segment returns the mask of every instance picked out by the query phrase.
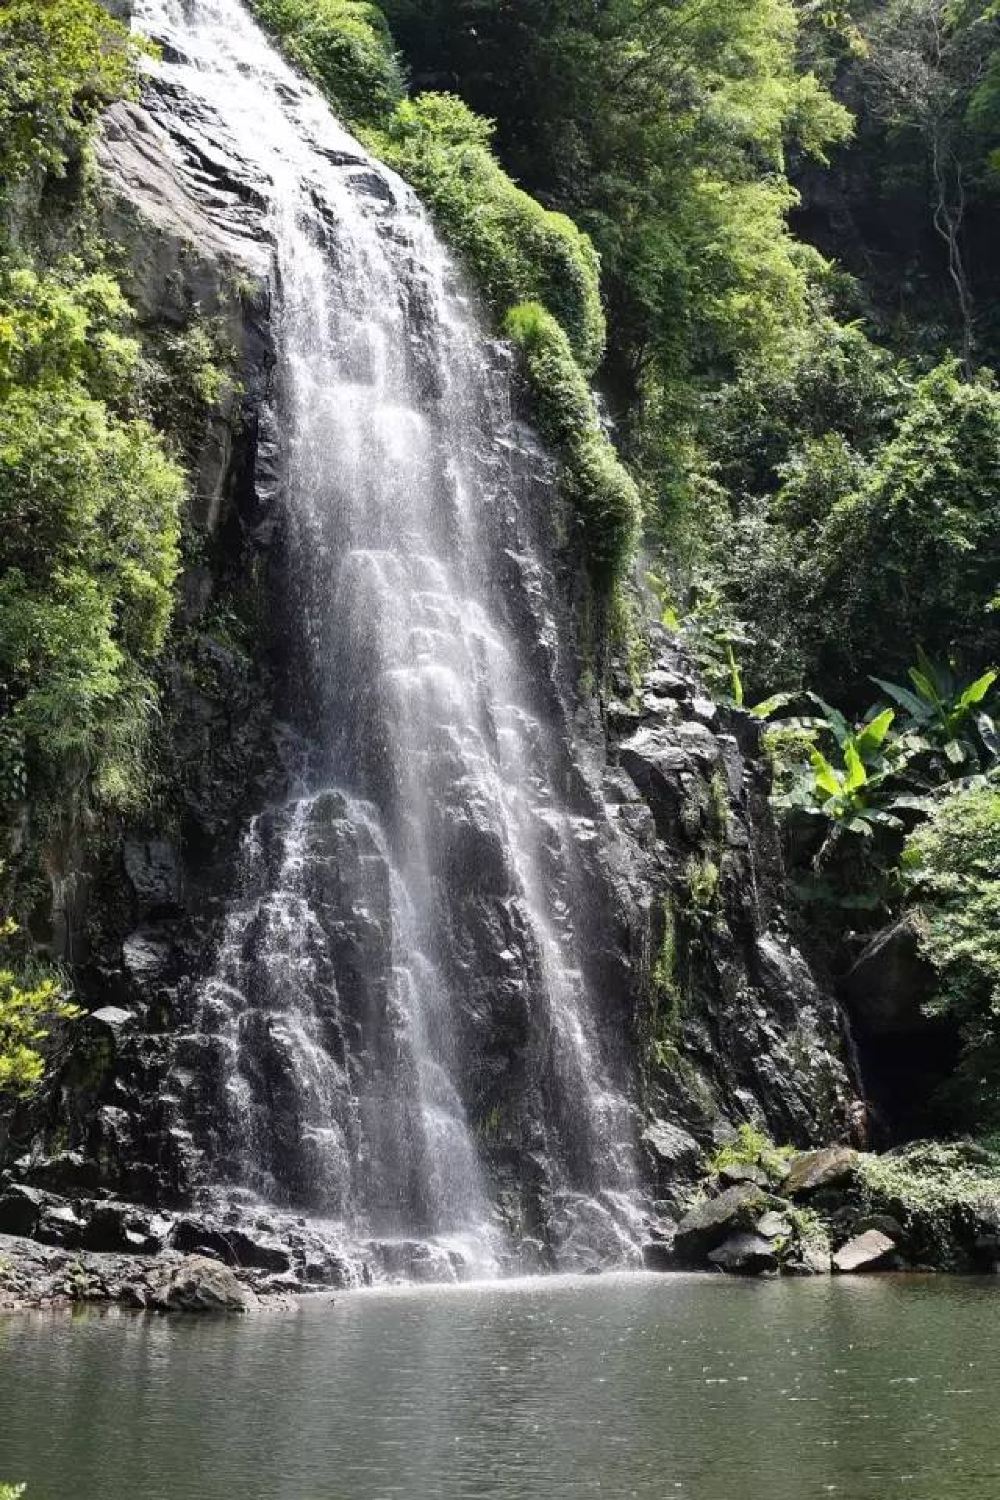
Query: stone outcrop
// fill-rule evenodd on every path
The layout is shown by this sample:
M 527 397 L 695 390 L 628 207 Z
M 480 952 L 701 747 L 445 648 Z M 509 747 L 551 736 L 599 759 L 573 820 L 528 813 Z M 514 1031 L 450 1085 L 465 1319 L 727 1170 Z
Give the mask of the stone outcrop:
M 839 1273 L 853 1273 L 884 1268 L 894 1255 L 896 1247 L 893 1239 L 875 1228 L 854 1237 L 834 1252 L 832 1259 L 833 1270 Z

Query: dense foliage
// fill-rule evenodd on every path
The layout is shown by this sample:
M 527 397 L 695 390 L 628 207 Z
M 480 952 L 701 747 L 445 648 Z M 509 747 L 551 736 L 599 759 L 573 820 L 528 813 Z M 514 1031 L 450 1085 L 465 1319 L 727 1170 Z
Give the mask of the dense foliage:
M 0 967 L 0 1094 L 25 1095 L 36 1087 L 45 1071 L 45 1059 L 42 1049 L 52 1029 L 76 1018 L 80 1012 L 65 996 L 58 976 L 40 969 L 17 970 L 2 963 Z M 0 920 L 0 944 L 12 938 L 17 930 L 13 922 Z
M 131 327 L 131 310 L 103 263 L 102 247 L 92 231 L 86 173 L 79 171 L 90 127 L 102 106 L 131 87 L 134 55 L 127 34 L 95 0 L 0 5 L 0 191 L 8 218 L 0 234 L 0 810 L 6 823 L 26 804 L 37 826 L 81 802 L 121 809 L 142 799 L 145 781 L 142 751 L 156 702 L 151 672 L 167 635 L 178 563 L 184 475 L 145 416 L 151 371 Z M 59 204 L 60 235 L 46 233 L 48 186 L 70 174 L 76 179 Z
M 279 37 L 289 56 L 321 85 L 338 114 L 356 125 L 380 123 L 402 97 L 402 77 L 385 20 L 377 6 L 365 0 L 252 0 L 252 5 L 261 22 Z
M 921 948 L 940 976 L 940 986 L 929 1006 L 932 1014 L 953 1016 L 959 1026 L 963 1045 L 959 1074 L 949 1091 L 955 1113 L 966 1126 L 1000 1128 L 1000 1097 L 996 1088 L 1000 1070 L 1000 791 L 997 786 L 981 786 L 948 798 L 938 807 L 930 821 L 910 837 L 903 857 L 915 894 L 919 916 Z

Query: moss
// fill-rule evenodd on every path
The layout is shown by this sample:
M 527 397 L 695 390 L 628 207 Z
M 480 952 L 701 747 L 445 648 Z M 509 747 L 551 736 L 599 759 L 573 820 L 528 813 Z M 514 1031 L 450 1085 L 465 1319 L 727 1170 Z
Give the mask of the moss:
M 971 1142 L 921 1142 L 884 1156 L 863 1156 L 859 1159 L 856 1176 L 863 1209 L 895 1217 L 904 1230 L 906 1253 L 913 1259 L 944 1269 L 963 1269 L 969 1264 L 984 1216 L 991 1221 L 1000 1209 L 1000 1157 Z
M 717 1151 L 711 1162 L 711 1170 L 717 1173 L 730 1166 L 759 1166 L 771 1176 L 782 1176 L 784 1163 L 794 1154 L 794 1147 L 776 1146 L 769 1136 L 749 1123 L 742 1123 L 734 1139 L 728 1142 Z
M 504 328 L 520 350 L 526 376 L 532 392 L 539 430 L 562 457 L 564 489 L 578 516 L 586 561 L 596 584 L 609 592 L 630 566 L 637 542 L 642 510 L 638 489 L 618 458 L 599 421 L 592 394 L 572 352 L 568 338 L 554 317 L 536 302 L 511 309 Z
M 508 177 L 490 151 L 492 124 L 473 114 L 459 99 L 446 94 L 428 93 L 400 105 L 383 136 L 372 144 L 415 187 L 433 214 L 441 232 L 469 269 L 499 323 L 514 305 L 530 302 L 542 304 L 565 332 L 575 359 L 588 375 L 596 368 L 603 354 L 606 330 L 600 297 L 600 263 L 591 241 L 564 215 L 547 211 Z
M 701 859 L 691 859 L 686 870 L 686 879 L 689 907 L 695 915 L 704 916 L 710 915 L 715 909 L 718 899 L 720 880 L 719 866 L 710 858 L 706 857 Z

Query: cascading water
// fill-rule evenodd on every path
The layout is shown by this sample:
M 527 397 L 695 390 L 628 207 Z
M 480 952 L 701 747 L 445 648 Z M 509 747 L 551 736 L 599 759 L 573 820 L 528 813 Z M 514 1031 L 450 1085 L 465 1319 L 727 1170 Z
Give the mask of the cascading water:
M 261 238 L 272 254 L 291 636 L 298 649 L 303 721 L 314 748 L 290 805 L 260 814 L 249 830 L 216 967 L 201 997 L 199 1028 L 213 1038 L 219 1085 L 207 1169 L 272 1201 L 297 1203 L 340 1224 L 351 1243 L 412 1237 L 441 1242 L 482 1272 L 517 1263 L 518 1246 L 535 1243 L 541 1260 L 564 1265 L 635 1259 L 640 1217 L 633 1162 L 634 1117 L 616 1073 L 614 1023 L 601 1024 L 580 927 L 595 906 L 586 851 L 600 834 L 550 672 L 538 671 L 539 639 L 553 652 L 531 519 L 518 505 L 506 360 L 485 337 L 453 267 L 413 194 L 340 128 L 317 93 L 286 66 L 237 0 L 139 0 L 135 24 L 163 45 L 163 61 L 151 66 L 161 112 L 182 98 L 204 136 L 245 164 Z M 194 192 L 212 193 L 210 162 L 174 143 Z

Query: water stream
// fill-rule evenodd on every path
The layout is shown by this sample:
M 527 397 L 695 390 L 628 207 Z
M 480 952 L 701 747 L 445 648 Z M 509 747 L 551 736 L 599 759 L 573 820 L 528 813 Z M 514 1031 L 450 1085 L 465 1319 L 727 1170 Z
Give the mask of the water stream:
M 528 1244 L 537 1258 L 565 1266 L 634 1262 L 641 1234 L 633 1155 L 634 1117 L 616 1062 L 621 1017 L 602 1017 L 582 928 L 589 921 L 587 850 L 601 815 L 579 765 L 559 684 L 558 635 L 546 602 L 545 547 L 519 484 L 506 355 L 486 337 L 477 311 L 416 197 L 338 125 L 317 93 L 284 64 L 238 0 L 138 0 L 135 25 L 164 49 L 150 83 L 191 191 L 211 201 L 213 145 L 246 173 L 244 222 L 271 250 L 286 534 L 287 619 L 311 751 L 295 801 L 263 812 L 248 830 L 215 972 L 203 991 L 197 1027 L 210 1037 L 218 1082 L 217 1116 L 204 1147 L 210 1177 L 340 1222 L 351 1241 L 427 1237 L 482 1274 L 512 1263 Z

